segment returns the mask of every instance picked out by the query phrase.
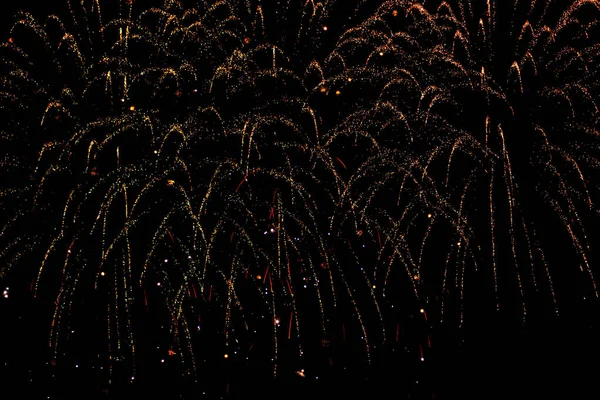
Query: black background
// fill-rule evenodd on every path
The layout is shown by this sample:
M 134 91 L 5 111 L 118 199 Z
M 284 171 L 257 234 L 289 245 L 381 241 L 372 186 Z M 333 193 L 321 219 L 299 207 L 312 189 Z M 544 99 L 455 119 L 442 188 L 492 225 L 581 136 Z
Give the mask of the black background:
M 225 389 L 229 383 L 229 398 L 302 398 L 308 396 L 316 398 L 416 398 L 433 399 L 477 396 L 482 399 L 495 398 L 557 398 L 561 391 L 568 398 L 597 398 L 598 348 L 597 310 L 592 303 L 574 303 L 569 311 L 559 318 L 532 311 L 533 316 L 524 327 L 518 328 L 500 313 L 490 313 L 480 319 L 467 321 L 461 331 L 437 329 L 432 335 L 434 346 L 428 350 L 426 362 L 421 363 L 416 356 L 405 354 L 403 343 L 391 345 L 375 357 L 371 369 L 360 365 L 347 368 L 334 366 L 322 372 L 318 379 L 302 379 L 292 374 L 281 376 L 277 380 L 265 379 L 261 371 L 239 370 L 223 363 L 206 367 L 199 386 L 188 385 L 167 368 L 150 372 L 135 384 L 107 386 L 104 375 L 70 367 L 53 367 L 49 365 L 48 334 L 48 317 L 30 296 L 20 294 L 19 282 L 6 282 L 11 288 L 11 296 L 8 301 L 0 301 L 0 395 L 1 399 L 83 398 L 124 398 L 128 395 L 150 396 L 167 399 L 186 398 L 203 398 L 202 393 L 207 392 L 210 398 L 226 397 Z M 6 2 L 0 10 L 1 22 L 0 38 L 6 38 L 16 9 L 35 10 L 36 14 L 43 15 L 55 7 L 47 2 L 40 6 L 37 1 Z M 353 348 L 338 349 L 350 359 Z M 81 339 L 80 345 L 99 339 L 90 337 Z M 554 258 L 560 263 L 560 252 Z M 577 291 L 574 280 L 571 289 Z

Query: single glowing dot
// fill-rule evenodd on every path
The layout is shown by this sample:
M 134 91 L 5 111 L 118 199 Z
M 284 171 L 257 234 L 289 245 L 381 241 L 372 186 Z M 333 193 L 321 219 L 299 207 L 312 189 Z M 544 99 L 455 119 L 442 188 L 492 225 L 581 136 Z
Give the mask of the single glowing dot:
M 352 80 L 352 78 L 350 77 L 346 80 L 349 82 L 353 81 Z
M 432 217 L 432 214 L 428 214 L 427 217 L 430 218 Z
M 160 282 L 159 282 L 157 282 L 157 286 L 159 286 L 160 288 L 161 284 Z
M 105 276 L 105 272 L 103 270 L 100 274 L 101 276 Z
M 321 93 L 327 92 L 325 91 L 327 90 L 326 87 L 321 87 L 320 90 Z
M 270 230 L 271 233 L 274 233 L 275 232 L 275 228 L 271 227 Z
M 342 94 L 341 93 L 340 90 L 336 90 L 335 94 L 338 95 Z
M 457 242 L 457 246 L 461 247 L 459 246 L 461 246 L 461 242 L 459 242 L 461 241 Z
M 130 106 L 129 110 L 131 111 L 135 111 L 135 106 L 131 105 L 133 106 Z
M 263 278 L 262 277 L 261 275 L 257 275 L 256 278 L 257 279 L 259 280 Z
M 415 275 L 414 278 L 414 280 L 419 280 L 419 276 L 417 275 Z
M 383 52 L 379 52 L 379 55 L 382 56 L 385 54 Z
M 328 27 L 327 26 L 323 26 L 323 30 L 326 31 L 328 30 Z
M 8 40 L 9 43 L 13 43 L 13 39 L 11 36 Z
M 226 359 L 230 358 L 229 357 L 229 356 L 226 352 L 224 355 L 225 360 Z
M 275 324 L 279 324 L 280 322 L 280 321 L 277 317 L 275 320 Z
M 420 313 L 424 313 L 425 311 L 425 310 L 421 308 L 420 311 Z
M 164 259 L 164 262 L 167 263 L 168 261 L 168 259 Z
M 161 363 L 164 363 L 166 361 L 163 359 L 161 359 Z
M 159 152 L 156 150 L 153 151 L 155 155 L 156 154 Z
M 392 14 L 394 17 L 398 16 L 398 11 L 397 10 L 393 10 L 392 13 Z
M 424 358 L 422 356 L 420 360 L 423 362 L 424 362 Z
M 376 289 L 376 285 L 372 285 L 372 288 L 375 289 Z

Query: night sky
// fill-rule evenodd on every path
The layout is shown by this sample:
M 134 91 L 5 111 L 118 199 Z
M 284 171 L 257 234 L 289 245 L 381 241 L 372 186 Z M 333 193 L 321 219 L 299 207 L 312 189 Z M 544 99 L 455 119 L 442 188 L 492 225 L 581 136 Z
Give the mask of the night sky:
M 599 258 L 600 118 L 600 2 L 593 0 L 465 0 L 325 1 L 300 0 L 146 1 L 138 0 L 56 1 L 42 6 L 28 0 L 2 5 L 0 40 L 0 337 L 0 398 L 5 399 L 116 399 L 147 396 L 166 399 L 301 398 L 501 399 L 516 398 L 597 398 Z

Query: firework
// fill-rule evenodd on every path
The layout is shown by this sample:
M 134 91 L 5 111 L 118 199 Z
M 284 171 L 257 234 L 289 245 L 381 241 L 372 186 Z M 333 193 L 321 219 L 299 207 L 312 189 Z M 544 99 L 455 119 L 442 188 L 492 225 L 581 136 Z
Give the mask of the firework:
M 494 310 L 517 301 L 520 321 L 527 323 L 528 293 L 541 291 L 556 314 L 560 308 L 543 228 L 548 218 L 559 222 L 592 294 L 597 295 L 589 233 L 595 212 L 598 31 L 594 17 L 600 10 L 597 1 L 551 2 L 442 1 L 322 2 L 289 0 L 275 4 L 250 1 L 167 2 L 147 9 L 133 1 L 68 3 L 67 20 L 52 16 L 43 22 L 21 14 L 2 48 L 2 169 L 2 276 L 37 262 L 30 287 L 34 296 L 53 296 L 55 302 L 49 342 L 56 359 L 82 298 L 92 301 L 107 333 L 103 345 L 111 372 L 116 359 L 129 357 L 134 378 L 139 350 L 136 325 L 151 311 L 169 326 L 171 344 L 160 350 L 185 361 L 185 373 L 196 372 L 198 348 L 211 343 L 227 361 L 248 355 L 256 342 L 268 347 L 274 375 L 282 357 L 293 358 L 298 376 L 305 376 L 302 361 L 307 352 L 354 334 L 369 361 L 374 346 L 398 339 L 398 308 L 428 324 L 463 324 L 469 277 L 490 289 Z M 197 331 L 209 329 L 223 334 L 198 338 Z M 418 358 L 423 361 L 426 338 L 418 347 Z

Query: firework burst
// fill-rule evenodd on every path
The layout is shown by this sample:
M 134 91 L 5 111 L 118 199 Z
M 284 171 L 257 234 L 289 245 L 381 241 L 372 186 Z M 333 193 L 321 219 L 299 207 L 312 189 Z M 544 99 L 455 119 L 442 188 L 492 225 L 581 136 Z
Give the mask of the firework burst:
M 591 294 L 597 297 L 590 229 L 596 215 L 597 121 L 598 1 L 567 2 L 419 1 L 288 2 L 230 1 L 174 2 L 145 8 L 134 1 L 68 3 L 68 20 L 53 15 L 42 22 L 25 13 L 19 16 L 2 48 L 2 228 L 1 277 L 36 263 L 30 286 L 34 296 L 55 298 L 49 343 L 58 359 L 74 316 L 83 312 L 82 299 L 92 303 L 107 336 L 96 352 L 106 354 L 110 372 L 116 360 L 128 357 L 135 377 L 139 325 L 148 313 L 158 316 L 171 332 L 161 351 L 182 358 L 185 373 L 195 375 L 198 354 L 207 343 L 228 360 L 248 356 L 256 343 L 266 348 L 275 375 L 282 357 L 293 359 L 294 368 L 301 371 L 304 355 L 355 334 L 368 361 L 376 345 L 398 341 L 400 315 L 414 314 L 431 326 L 449 320 L 459 326 L 467 319 L 468 280 L 489 288 L 494 310 L 517 303 L 524 324 L 532 292 L 543 292 L 544 301 L 557 315 L 561 307 L 543 230 L 548 219 L 556 219 L 573 250 L 572 262 L 584 272 Z M 223 332 L 216 340 L 197 331 Z

